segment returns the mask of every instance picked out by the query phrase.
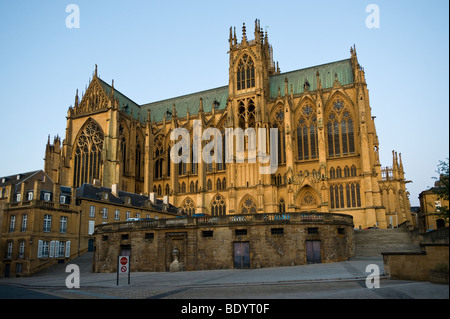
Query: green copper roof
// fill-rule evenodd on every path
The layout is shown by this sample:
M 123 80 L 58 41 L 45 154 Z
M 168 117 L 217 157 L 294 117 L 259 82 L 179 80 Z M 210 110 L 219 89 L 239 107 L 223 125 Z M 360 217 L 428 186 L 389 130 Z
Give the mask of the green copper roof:
M 203 111 L 207 113 L 211 112 L 215 104 L 216 106 L 215 110 L 219 111 L 225 109 L 228 96 L 228 85 L 225 86 L 155 102 L 139 105 L 114 88 L 114 95 L 119 101 L 120 109 L 125 105 L 129 106 L 124 110 L 128 114 L 133 113 L 133 117 L 137 119 L 138 115 L 141 122 L 145 121 L 147 117 L 147 110 L 150 110 L 150 117 L 151 121 L 161 122 L 166 114 L 166 120 L 170 121 L 174 103 L 176 108 L 177 117 L 186 117 L 188 109 L 191 115 L 197 115 L 201 97 L 203 104 Z M 281 96 L 284 96 L 285 90 L 285 80 L 287 77 L 288 83 L 288 89 L 289 95 L 292 84 L 293 94 L 299 94 L 304 92 L 304 85 L 307 80 L 309 84 L 309 91 L 313 91 L 317 90 L 317 86 L 316 73 L 319 72 L 322 88 L 325 89 L 333 87 L 336 75 L 341 85 L 353 84 L 353 73 L 350 59 L 343 60 L 321 65 L 283 73 L 271 76 L 270 81 L 270 94 L 271 98 L 277 98 L 279 89 Z M 100 79 L 105 92 L 109 95 L 112 87 Z
M 276 98 L 278 95 L 278 89 L 280 89 L 281 96 L 284 96 L 285 90 L 285 80 L 287 77 L 288 83 L 288 89 L 289 95 L 292 84 L 293 94 L 303 93 L 305 81 L 308 81 L 309 85 L 309 91 L 315 91 L 317 87 L 316 73 L 319 72 L 319 77 L 321 81 L 322 88 L 324 89 L 333 87 L 335 80 L 335 73 L 341 85 L 345 85 L 353 83 L 353 74 L 350 59 L 343 60 L 307 68 L 275 75 L 270 78 L 270 86 L 271 98 Z
M 141 107 L 136 103 L 123 94 L 115 88 L 114 89 L 114 98 L 118 99 L 119 104 L 119 108 L 121 111 L 123 107 L 126 114 L 131 114 L 131 110 L 133 113 L 133 117 L 136 118 L 139 113 L 140 120 L 143 122 L 145 119 L 147 115 L 146 114 L 142 114 Z M 105 92 L 108 96 L 112 93 L 111 92 L 112 87 L 101 79 L 99 78 L 98 78 Z
M 164 100 L 142 105 L 141 110 L 146 113 L 149 108 L 151 120 L 155 119 L 156 123 L 162 121 L 166 113 L 166 120 L 169 121 L 170 119 L 168 116 L 167 111 L 172 112 L 174 103 L 176 108 L 177 117 L 185 117 L 187 113 L 188 108 L 190 115 L 197 115 L 198 113 L 200 102 L 200 98 L 202 98 L 203 111 L 207 113 L 211 112 L 214 106 L 214 102 L 216 102 L 216 106 L 215 110 L 219 111 L 225 109 L 228 96 L 228 86 L 225 86 L 213 89 Z

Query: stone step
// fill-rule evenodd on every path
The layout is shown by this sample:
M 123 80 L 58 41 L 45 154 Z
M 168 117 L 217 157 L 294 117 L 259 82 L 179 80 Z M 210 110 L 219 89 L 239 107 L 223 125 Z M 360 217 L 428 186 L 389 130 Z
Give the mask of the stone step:
M 396 229 L 381 229 L 359 230 L 355 230 L 355 257 L 373 257 L 378 256 L 380 257 L 382 252 L 401 252 L 420 251 L 420 247 L 414 243 L 407 229 L 401 228 Z

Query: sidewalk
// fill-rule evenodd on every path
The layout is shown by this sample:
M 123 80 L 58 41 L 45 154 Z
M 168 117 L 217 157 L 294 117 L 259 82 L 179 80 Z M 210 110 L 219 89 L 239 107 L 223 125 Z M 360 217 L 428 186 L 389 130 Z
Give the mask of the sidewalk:
M 121 278 L 117 287 L 117 273 L 91 273 L 89 265 L 89 256 L 83 256 L 71 262 L 80 266 L 80 289 L 68 289 L 64 283 L 69 273 L 65 273 L 66 264 L 56 265 L 51 269 L 31 277 L 13 278 L 0 278 L 0 286 L 10 285 L 41 292 L 58 297 L 73 299 L 243 299 L 270 299 L 359 298 L 365 299 L 432 298 L 448 298 L 448 286 L 422 282 L 388 280 L 384 275 L 382 257 L 361 257 L 342 262 L 304 265 L 297 266 L 242 270 L 234 269 L 173 272 L 131 272 L 131 282 L 128 286 L 126 276 Z M 366 267 L 373 264 L 379 266 L 381 289 L 366 289 L 366 279 L 373 271 L 366 272 Z
M 153 286 L 154 287 L 181 287 L 203 285 L 235 285 L 258 284 L 269 284 L 296 282 L 331 281 L 342 280 L 364 280 L 371 272 L 365 272 L 367 265 L 376 264 L 380 270 L 380 275 L 384 274 L 382 258 L 374 257 L 366 257 L 362 258 L 355 258 L 344 262 L 302 265 L 298 266 L 255 269 L 235 269 L 213 270 L 172 272 L 132 272 L 130 276 L 131 280 L 130 286 L 134 288 Z M 59 264 L 31 277 L 1 278 L 0 284 L 9 284 L 32 288 L 65 288 L 65 281 L 69 273 L 64 272 L 67 264 Z M 104 288 L 117 287 L 117 273 L 93 273 L 85 264 L 89 257 L 83 256 L 71 262 L 80 266 L 80 288 L 93 287 Z M 121 276 L 120 285 L 127 285 L 126 278 Z

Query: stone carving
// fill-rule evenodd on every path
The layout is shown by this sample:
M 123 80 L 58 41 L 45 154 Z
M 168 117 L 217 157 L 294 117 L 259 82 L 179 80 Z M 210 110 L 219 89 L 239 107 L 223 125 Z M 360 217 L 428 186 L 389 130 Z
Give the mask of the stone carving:
M 178 260 L 179 254 L 179 252 L 177 248 L 175 247 L 172 252 L 172 257 L 173 255 L 174 260 L 170 266 L 170 272 L 178 272 L 182 270 L 181 264 L 180 264 Z

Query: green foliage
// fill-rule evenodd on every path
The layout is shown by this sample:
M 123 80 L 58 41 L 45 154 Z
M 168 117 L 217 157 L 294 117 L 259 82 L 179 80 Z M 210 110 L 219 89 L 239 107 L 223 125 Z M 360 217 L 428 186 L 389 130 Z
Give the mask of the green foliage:
M 439 161 L 438 168 L 436 172 L 439 174 L 439 178 L 434 177 L 437 181 L 435 189 L 433 187 L 433 192 L 438 195 L 438 199 L 443 200 L 449 202 L 449 160 L 447 157 L 446 161 Z M 449 220 L 449 207 L 442 205 L 437 214 L 439 218 L 443 218 L 447 223 Z

